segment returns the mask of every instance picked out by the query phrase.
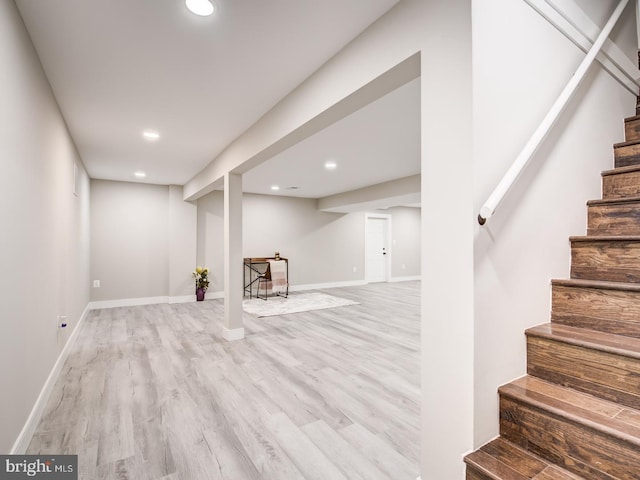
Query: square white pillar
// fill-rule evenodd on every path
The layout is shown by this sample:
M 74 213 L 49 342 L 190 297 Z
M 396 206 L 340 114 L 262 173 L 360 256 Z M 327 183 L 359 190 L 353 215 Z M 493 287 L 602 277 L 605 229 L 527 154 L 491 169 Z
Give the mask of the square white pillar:
M 426 30 L 421 62 L 422 235 L 422 347 L 421 352 L 422 418 L 421 475 L 423 479 L 461 480 L 465 478 L 464 455 L 473 449 L 474 415 L 474 241 L 475 215 L 474 211 L 472 97 L 471 0 L 451 0 L 447 2 L 427 0 L 425 13 L 430 23 Z
M 243 257 L 242 218 L 242 178 L 241 174 L 226 173 L 224 177 L 224 288 L 224 317 L 223 336 L 227 341 L 244 339 L 243 317 Z

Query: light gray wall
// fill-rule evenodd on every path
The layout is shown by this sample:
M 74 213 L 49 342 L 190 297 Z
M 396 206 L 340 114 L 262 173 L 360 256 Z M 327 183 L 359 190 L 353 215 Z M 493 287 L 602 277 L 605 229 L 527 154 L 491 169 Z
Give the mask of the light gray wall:
M 391 274 L 392 278 L 413 277 L 421 275 L 421 208 L 397 207 L 382 211 L 392 216 Z
M 304 285 L 331 282 L 354 281 L 363 279 L 364 259 L 363 241 L 364 237 L 364 219 L 362 215 L 328 213 L 317 211 L 315 200 L 286 197 L 246 194 L 243 203 L 243 246 L 244 256 L 271 256 L 278 250 L 282 256 L 289 258 L 289 280 L 292 285 Z
M 296 286 L 358 281 L 364 281 L 364 232 L 365 216 L 362 212 L 346 214 L 322 212 L 316 209 L 316 200 L 289 197 L 249 194 L 243 194 L 243 255 L 256 257 L 273 256 L 276 251 L 290 259 L 289 272 L 290 285 Z M 198 264 L 210 267 L 213 284 L 212 291 L 223 291 L 223 192 L 213 192 L 198 200 Z M 393 233 L 397 246 L 392 252 L 392 276 L 414 276 L 420 274 L 420 209 L 398 208 L 383 211 L 392 215 Z M 406 269 L 400 268 L 404 262 Z
M 197 202 L 197 248 L 196 263 L 201 266 L 208 267 L 210 271 L 209 276 L 210 282 L 209 291 L 212 292 L 224 291 L 224 264 L 223 260 L 224 242 L 223 234 L 224 230 L 223 191 L 215 191 L 201 198 Z
M 100 280 L 101 288 L 92 288 L 91 301 L 164 296 L 169 296 L 168 264 L 169 254 L 168 232 L 169 210 L 169 188 L 165 186 L 98 180 L 91 180 L 91 280 Z
M 0 305 L 0 319 L 2 330 L 0 337 L 0 452 L 8 453 L 17 439 L 58 356 L 89 302 L 89 180 L 21 19 L 12 0 L 0 3 L 0 139 L 0 156 L 2 164 L 0 179 L 0 216 L 2 247 L 0 251 L 0 288 L 4 294 Z M 67 315 L 69 327 L 64 331 L 57 331 L 57 315 Z M 74 164 L 78 167 L 77 196 L 73 195 L 74 183 Z
M 100 280 L 101 288 L 92 288 L 91 301 L 106 301 L 136 298 L 175 297 L 195 294 L 191 272 L 195 269 L 196 247 L 196 205 L 182 201 L 182 187 L 99 180 L 91 180 L 91 280 Z
M 263 195 L 243 194 L 243 255 L 252 257 L 273 256 L 276 251 L 289 259 L 289 279 L 291 285 L 303 285 L 334 282 L 363 280 L 364 254 L 362 241 L 364 237 L 364 216 L 357 214 L 342 214 L 321 212 L 316 210 L 316 200 Z M 223 290 L 222 271 L 223 240 L 222 205 L 222 192 L 213 192 L 198 200 L 198 263 L 210 267 L 215 291 Z
M 196 251 L 197 241 L 196 235 L 197 227 L 197 208 L 195 203 L 183 202 L 183 187 L 172 185 L 169 189 L 169 296 L 174 297 L 194 294 L 194 280 L 191 274 L 195 268 Z

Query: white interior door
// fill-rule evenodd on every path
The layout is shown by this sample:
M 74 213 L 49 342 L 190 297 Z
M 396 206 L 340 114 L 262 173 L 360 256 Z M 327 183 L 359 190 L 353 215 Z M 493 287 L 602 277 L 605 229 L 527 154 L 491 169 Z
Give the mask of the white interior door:
M 388 280 L 387 270 L 388 266 L 388 247 L 387 243 L 388 233 L 388 219 L 380 217 L 367 217 L 365 246 L 366 258 L 366 278 L 367 282 L 383 282 Z

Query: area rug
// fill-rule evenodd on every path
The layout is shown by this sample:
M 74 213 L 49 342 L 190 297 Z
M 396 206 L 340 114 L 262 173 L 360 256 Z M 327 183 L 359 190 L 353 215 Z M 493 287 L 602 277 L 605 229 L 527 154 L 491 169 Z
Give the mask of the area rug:
M 244 310 L 249 313 L 258 317 L 264 317 L 297 313 L 308 311 L 340 307 L 359 304 L 359 302 L 349 300 L 318 292 L 306 293 L 290 294 L 288 298 L 280 297 L 276 296 L 270 297 L 266 301 L 262 299 L 256 299 L 244 300 L 243 305 Z

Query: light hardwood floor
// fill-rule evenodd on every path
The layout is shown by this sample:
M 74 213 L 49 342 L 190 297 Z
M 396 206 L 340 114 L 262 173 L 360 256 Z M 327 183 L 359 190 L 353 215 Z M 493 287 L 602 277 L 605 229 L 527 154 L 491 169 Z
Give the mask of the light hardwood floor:
M 331 294 L 358 301 L 360 305 L 259 319 L 244 313 L 246 340 L 229 343 L 221 338 L 223 306 L 221 299 L 195 303 L 103 309 L 91 312 L 68 359 L 27 453 L 78 454 L 81 479 L 182 480 L 308 479 L 329 480 L 354 479 L 415 479 L 418 474 L 420 414 L 419 360 L 420 332 L 420 287 L 418 281 L 324 290 Z

